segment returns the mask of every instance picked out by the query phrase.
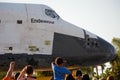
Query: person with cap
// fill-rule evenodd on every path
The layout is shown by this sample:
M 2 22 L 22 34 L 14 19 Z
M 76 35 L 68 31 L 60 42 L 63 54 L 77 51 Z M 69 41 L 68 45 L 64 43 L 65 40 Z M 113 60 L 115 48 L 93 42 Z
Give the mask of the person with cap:
M 62 57 L 57 57 L 54 62 L 51 63 L 52 68 L 54 77 L 53 76 L 54 80 L 64 80 L 65 79 L 65 75 L 68 74 L 68 75 L 72 73 L 68 70 L 68 69 L 63 66 L 66 61 L 61 58 Z

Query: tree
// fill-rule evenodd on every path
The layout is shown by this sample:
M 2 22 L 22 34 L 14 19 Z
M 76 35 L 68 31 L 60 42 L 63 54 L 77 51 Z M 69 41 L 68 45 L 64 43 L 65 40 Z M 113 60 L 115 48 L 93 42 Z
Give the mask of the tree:
M 101 66 L 102 73 L 103 75 L 103 71 L 105 67 L 105 64 L 101 64 L 100 66 Z
M 86 66 L 82 67 L 81 66 L 82 73 L 85 74 L 89 74 L 89 76 L 93 77 L 94 75 L 94 66 L 90 66 L 84 67 Z
M 116 49 L 117 53 L 117 57 L 112 61 L 110 63 L 112 67 L 112 73 L 115 77 L 115 80 L 120 80 L 120 38 L 113 38 L 112 42 Z
M 96 66 L 96 72 L 97 76 L 99 76 L 98 71 L 98 66 Z

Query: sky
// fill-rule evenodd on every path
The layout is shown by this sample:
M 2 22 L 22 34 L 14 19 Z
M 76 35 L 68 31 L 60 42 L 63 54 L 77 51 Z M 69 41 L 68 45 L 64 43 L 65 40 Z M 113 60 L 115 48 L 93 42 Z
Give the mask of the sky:
M 4 2 L 21 3 L 29 3 L 38 4 L 42 4 L 46 5 L 50 7 L 54 10 L 55 10 L 58 15 L 64 20 L 69 22 L 84 29 L 97 35 L 102 38 L 111 43 L 113 38 L 115 37 L 120 38 L 120 0 L 0 0 L 0 2 Z

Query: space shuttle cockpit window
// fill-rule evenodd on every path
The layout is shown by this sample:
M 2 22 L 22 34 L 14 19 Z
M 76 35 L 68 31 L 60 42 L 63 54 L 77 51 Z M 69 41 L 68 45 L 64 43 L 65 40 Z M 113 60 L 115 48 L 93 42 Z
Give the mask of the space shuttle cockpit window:
M 59 19 L 59 15 L 56 15 L 58 14 L 54 11 L 49 9 L 45 9 L 45 14 L 50 17 L 53 18 Z

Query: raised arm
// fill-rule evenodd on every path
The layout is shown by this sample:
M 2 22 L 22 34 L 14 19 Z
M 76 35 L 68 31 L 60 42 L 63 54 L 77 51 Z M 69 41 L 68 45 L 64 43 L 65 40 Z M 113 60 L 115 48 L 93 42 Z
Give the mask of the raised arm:
M 14 69 L 15 63 L 13 60 L 11 63 L 10 61 L 10 65 L 7 73 L 3 80 L 5 80 L 9 78 L 9 80 L 12 76 L 12 73 Z
M 25 66 L 20 73 L 20 74 L 17 79 L 18 80 L 22 79 L 26 72 L 27 68 L 27 66 Z

